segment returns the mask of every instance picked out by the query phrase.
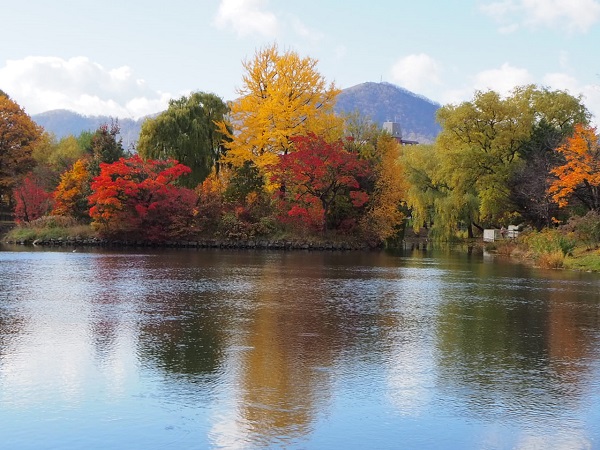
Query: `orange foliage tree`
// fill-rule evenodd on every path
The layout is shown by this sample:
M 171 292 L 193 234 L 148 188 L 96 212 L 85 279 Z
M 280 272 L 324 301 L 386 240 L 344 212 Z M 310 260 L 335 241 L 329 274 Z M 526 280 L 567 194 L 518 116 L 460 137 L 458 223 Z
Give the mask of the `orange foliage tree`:
M 24 176 L 33 168 L 34 164 L 32 153 L 42 134 L 42 128 L 35 124 L 20 106 L 0 91 L 0 200 L 8 201 L 13 189 Z
M 113 238 L 138 239 L 154 242 L 180 237 L 193 231 L 192 227 L 197 197 L 194 191 L 175 185 L 176 179 L 191 172 L 190 168 L 171 159 L 166 161 L 152 160 L 144 161 L 137 155 L 127 159 L 122 158 L 112 164 L 100 163 L 100 176 L 95 178 L 91 185 L 92 193 L 89 198 L 90 215 L 93 220 L 92 225 L 105 236 Z
M 70 216 L 80 220 L 89 218 L 89 207 L 87 203 L 88 197 L 91 192 L 90 187 L 91 180 L 86 161 L 82 159 L 78 159 L 74 164 L 72 168 L 62 174 L 61 180 L 54 193 L 55 206 L 53 212 L 54 215 Z
M 565 158 L 565 163 L 555 168 L 550 172 L 557 177 L 549 187 L 549 192 L 561 208 L 569 205 L 572 200 L 576 199 L 589 210 L 600 211 L 600 148 L 595 128 L 582 125 L 576 125 L 572 136 L 561 146 L 556 151 Z

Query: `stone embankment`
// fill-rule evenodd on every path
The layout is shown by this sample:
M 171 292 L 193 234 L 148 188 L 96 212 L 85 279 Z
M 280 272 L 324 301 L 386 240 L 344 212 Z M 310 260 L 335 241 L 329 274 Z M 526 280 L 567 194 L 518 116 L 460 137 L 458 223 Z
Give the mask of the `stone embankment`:
M 55 247 L 93 247 L 116 248 L 132 247 L 143 248 L 202 248 L 225 249 L 258 249 L 281 250 L 326 250 L 337 251 L 366 250 L 370 249 L 369 245 L 346 242 L 315 242 L 299 240 L 223 240 L 214 239 L 187 241 L 170 241 L 157 243 L 129 240 L 107 240 L 96 238 L 85 238 L 71 237 L 69 238 L 48 239 L 46 240 L 38 239 L 34 241 L 13 241 L 9 244 Z

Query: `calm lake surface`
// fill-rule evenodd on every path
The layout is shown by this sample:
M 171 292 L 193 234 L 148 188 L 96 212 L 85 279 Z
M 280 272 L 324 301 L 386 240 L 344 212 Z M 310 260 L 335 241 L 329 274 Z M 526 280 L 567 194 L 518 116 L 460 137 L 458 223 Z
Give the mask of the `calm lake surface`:
M 600 275 L 539 270 L 497 260 L 476 251 L 415 251 L 396 254 L 349 252 L 330 253 L 205 250 L 56 251 L 0 246 L 0 448 L 13 449 L 213 449 L 301 448 L 316 449 L 600 449 Z

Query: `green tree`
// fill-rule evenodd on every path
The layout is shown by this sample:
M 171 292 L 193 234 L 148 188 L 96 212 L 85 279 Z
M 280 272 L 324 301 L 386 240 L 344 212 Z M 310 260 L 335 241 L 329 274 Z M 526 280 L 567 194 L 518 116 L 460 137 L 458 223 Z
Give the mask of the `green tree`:
M 117 161 L 121 158 L 125 156 L 125 152 L 122 146 L 122 139 L 118 137 L 120 128 L 117 121 L 113 121 L 110 125 L 106 124 L 101 125 L 93 134 L 90 142 L 92 159 L 88 167 L 89 172 L 93 176 L 99 175 L 100 171 L 100 164 L 105 163 L 110 164 Z
M 225 136 L 215 123 L 224 121 L 229 109 L 221 98 L 212 93 L 195 92 L 188 97 L 184 96 L 177 100 L 171 100 L 167 110 L 155 118 L 148 119 L 143 123 L 138 144 L 138 152 L 143 158 L 164 159 L 173 158 L 192 169 L 192 173 L 181 182 L 190 187 L 195 187 L 205 179 L 218 162 L 224 150 L 223 144 Z
M 95 132 L 87 130 L 81 132 L 76 138 L 77 142 L 79 146 L 83 151 L 91 156 L 93 152 L 92 151 L 92 140 L 94 136 Z
M 406 203 L 411 212 L 413 228 L 417 230 L 424 226 L 431 227 L 430 232 L 432 237 L 443 239 L 451 238 L 456 232 L 459 225 L 466 225 L 470 238 L 473 234 L 473 230 L 468 225 L 473 221 L 478 221 L 478 199 L 473 190 L 465 191 L 460 195 L 456 195 L 447 181 L 447 176 L 443 171 L 441 154 L 435 145 L 418 145 L 405 147 L 401 159 L 401 165 L 407 186 Z
M 346 143 L 346 149 L 351 152 L 357 153 L 363 158 L 371 159 L 378 158 L 377 151 L 378 140 L 383 133 L 383 131 L 377 124 L 367 117 L 361 116 L 356 110 L 355 112 L 343 115 L 344 125 L 344 136 L 347 138 Z
M 546 122 L 543 121 L 535 126 L 530 139 L 520 152 L 521 162 L 512 174 L 509 181 L 510 191 L 510 197 L 515 209 L 526 222 L 531 224 L 538 230 L 551 225 L 553 217 L 557 216 L 558 206 L 548 191 L 551 182 L 550 171 L 561 162 L 561 156 L 554 150 L 560 145 L 564 138 L 561 132 Z
M 530 89 L 531 102 L 534 113 L 534 121 L 530 137 L 519 150 L 520 163 L 513 173 L 509 182 L 511 201 L 519 215 L 526 221 L 539 229 L 552 224 L 552 219 L 556 214 L 558 205 L 548 192 L 552 178 L 551 173 L 554 168 L 564 163 L 564 156 L 557 150 L 565 140 L 572 135 L 576 124 L 589 124 L 590 114 L 582 102 L 581 97 L 575 97 L 564 91 L 551 91 L 547 89 Z
M 18 104 L 10 99 L 6 94 L 2 93 L 0 97 L 0 203 L 11 204 L 11 197 L 12 191 L 24 175 L 31 171 L 35 164 L 32 154 L 42 135 L 43 129 L 32 121 L 32 120 Z
M 55 136 L 48 133 L 44 133 L 40 141 L 40 145 L 37 145 L 33 152 L 33 156 L 37 165 L 34 170 L 37 179 L 47 190 L 54 190 L 59 183 L 61 175 L 70 169 L 77 160 L 86 156 L 86 152 L 84 148 L 80 146 L 77 138 L 71 135 L 64 137 L 57 141 Z
M 561 91 L 552 91 L 531 86 L 518 87 L 506 98 L 493 91 L 476 92 L 473 100 L 459 105 L 444 106 L 438 112 L 438 119 L 443 128 L 435 144 L 440 156 L 440 167 L 437 179 L 444 182 L 448 187 L 447 195 L 450 205 L 469 204 L 471 209 L 468 213 L 474 225 L 477 217 L 484 224 L 495 224 L 507 222 L 520 211 L 510 186 L 516 171 L 526 165 L 534 132 L 543 122 L 561 133 L 567 133 L 578 120 L 585 120 L 590 116 L 580 99 Z M 478 201 L 466 202 L 473 195 Z

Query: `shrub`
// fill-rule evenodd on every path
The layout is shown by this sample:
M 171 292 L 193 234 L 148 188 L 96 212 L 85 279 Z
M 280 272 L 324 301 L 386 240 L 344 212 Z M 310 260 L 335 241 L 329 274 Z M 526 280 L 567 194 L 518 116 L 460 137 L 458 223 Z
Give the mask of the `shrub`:
M 585 244 L 590 249 L 600 247 L 600 213 L 596 211 L 589 211 L 585 216 L 575 216 L 570 218 L 567 224 L 560 229 L 568 233 L 572 233 L 575 238 Z
M 549 253 L 544 253 L 540 254 L 536 260 L 537 264 L 541 267 L 555 269 L 564 267 L 565 256 L 561 250 L 557 250 Z
M 575 247 L 576 241 L 557 229 L 546 229 L 539 232 L 532 232 L 525 236 L 524 239 L 525 244 L 530 248 L 536 258 L 545 254 L 551 254 L 558 251 L 564 256 L 570 255 Z

